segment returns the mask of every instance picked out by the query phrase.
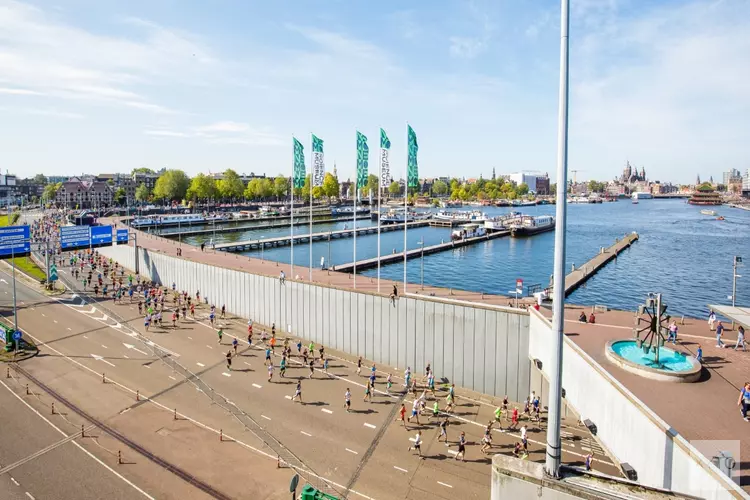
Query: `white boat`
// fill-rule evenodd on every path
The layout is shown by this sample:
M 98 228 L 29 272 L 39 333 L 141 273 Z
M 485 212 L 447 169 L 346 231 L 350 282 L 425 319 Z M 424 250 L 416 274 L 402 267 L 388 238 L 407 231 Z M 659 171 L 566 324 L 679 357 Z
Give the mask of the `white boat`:
M 632 193 L 631 198 L 634 200 L 638 200 L 651 199 L 653 198 L 652 194 L 644 192 L 634 192 L 636 193 Z
M 701 214 L 711 216 L 716 216 L 717 214 L 717 212 L 713 210 L 705 209 L 704 209 L 700 211 Z
M 507 226 L 511 231 L 511 237 L 517 237 L 530 236 L 539 233 L 553 230 L 555 227 L 555 220 L 553 216 L 545 215 L 539 216 L 521 216 L 520 218 Z
M 508 230 L 508 225 L 513 223 L 521 218 L 523 214 L 514 211 L 503 215 L 494 217 L 487 219 L 484 223 L 485 229 L 489 231 L 503 231 Z
M 340 208 L 332 208 L 331 211 L 332 215 L 345 215 L 353 213 L 353 207 L 342 207 Z M 371 212 L 369 208 L 358 206 L 357 209 L 357 214 L 367 213 Z
M 488 219 L 485 213 L 477 210 L 471 211 L 460 211 L 440 210 L 434 217 L 439 220 L 443 220 L 461 222 L 482 222 L 482 223 Z
M 452 231 L 451 238 L 453 240 L 459 240 L 471 238 L 480 237 L 486 235 L 486 230 L 484 226 L 480 224 L 476 223 L 460 225 L 457 229 Z
M 406 210 L 402 207 L 399 207 L 388 210 L 385 214 L 381 214 L 380 218 L 380 222 L 382 225 L 389 224 L 402 224 L 416 221 L 414 212 Z
M 185 225 L 202 224 L 206 222 L 206 218 L 201 214 L 165 214 L 163 215 L 149 215 L 144 217 L 134 218 L 131 222 L 131 227 L 150 227 L 172 225 Z

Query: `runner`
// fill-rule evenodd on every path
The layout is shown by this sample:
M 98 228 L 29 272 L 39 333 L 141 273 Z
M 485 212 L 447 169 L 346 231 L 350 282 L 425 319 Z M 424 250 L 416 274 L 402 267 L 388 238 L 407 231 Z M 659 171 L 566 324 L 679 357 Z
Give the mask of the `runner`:
M 365 396 L 366 397 L 362 398 L 362 402 L 368 401 L 366 402 L 372 403 L 372 399 L 370 395 L 370 382 L 368 381 L 366 386 L 365 387 Z
M 319 349 L 319 354 L 321 363 L 323 363 L 324 359 L 324 347 L 321 343 L 321 345 Z
M 455 461 L 459 459 L 459 455 L 461 457 L 461 461 L 465 461 L 465 449 L 466 443 L 465 432 L 462 431 L 460 435 L 460 436 L 458 444 L 458 452 L 455 457 Z
M 176 309 L 172 314 L 172 318 L 173 328 L 176 329 L 177 329 L 177 325 L 178 313 Z
M 501 406 L 500 408 L 499 406 L 495 409 L 494 414 L 495 421 L 499 423 L 501 421 L 502 411 Z
M 280 376 L 283 378 L 285 378 L 285 374 L 287 362 L 287 360 L 286 356 L 283 356 L 280 365 Z
M 296 388 L 295 394 L 292 399 L 293 402 L 298 399 L 301 404 L 302 402 L 302 394 L 301 381 L 298 381 Z
M 482 446 L 480 450 L 483 454 L 487 454 L 491 448 L 491 431 L 489 427 L 488 425 L 488 427 L 485 431 L 484 435 L 482 439 Z
M 144 325 L 146 332 L 147 330 L 148 332 L 151 321 L 151 316 L 147 314 L 144 319 Z
M 416 418 L 416 421 L 417 425 L 421 425 L 419 421 L 419 407 L 420 401 L 419 399 L 415 399 L 413 403 L 412 411 L 410 417 L 407 419 L 410 424 L 412 418 Z
M 440 433 L 438 436 L 437 441 L 440 442 L 441 438 L 444 438 L 445 446 L 449 446 L 449 444 L 447 436 L 447 427 L 449 424 L 448 418 L 446 415 L 440 423 L 439 422 Z
M 226 354 L 227 370 L 230 371 L 232 370 L 231 366 L 232 360 L 232 353 L 230 349 Z
M 209 321 L 212 328 L 214 325 L 215 318 L 215 314 L 213 310 L 209 313 Z
M 430 415 L 429 419 L 430 421 L 433 417 L 439 419 L 439 405 L 437 400 L 435 400 L 433 406 L 432 410 L 432 414 Z
M 237 354 L 238 346 L 238 339 L 236 338 L 234 338 L 232 342 L 232 344 L 235 354 Z
M 218 339 L 218 343 L 221 344 L 222 342 L 223 334 L 223 330 L 221 329 L 220 328 L 217 332 Z
M 328 358 L 325 358 L 323 364 L 323 369 L 324 373 L 330 377 L 331 376 L 328 372 L 329 361 Z
M 298 356 L 301 355 L 302 346 L 302 342 L 301 339 L 298 339 L 296 346 L 298 351 Z
M 221 308 L 221 313 L 220 317 L 221 319 L 225 319 L 226 308 L 227 307 L 223 304 Z
M 399 417 L 396 419 L 402 421 L 404 427 L 408 429 L 405 416 L 406 412 L 405 404 L 403 402 L 399 411 Z
M 275 337 L 276 335 L 276 330 L 275 323 L 272 323 L 272 330 L 271 328 L 272 337 Z
M 508 430 L 512 429 L 516 429 L 519 423 L 519 415 L 518 408 L 514 406 L 512 414 L 511 423 L 509 427 L 508 426 Z
M 434 375 L 432 371 L 429 371 L 427 376 L 428 388 L 431 392 L 433 397 L 435 397 L 435 384 Z M 429 364 L 428 367 L 429 369 Z
M 270 363 L 267 368 L 268 374 L 268 381 L 269 383 L 272 382 L 273 373 L 274 371 L 274 367 L 273 363 Z M 282 370 L 282 377 L 283 375 L 283 368 Z
M 308 364 L 308 352 L 307 347 L 305 347 L 302 354 L 303 360 L 303 364 L 306 365 Z
M 315 360 L 314 358 L 310 358 L 309 365 L 310 374 L 309 374 L 308 378 L 311 379 L 313 378 L 314 372 L 314 366 Z
M 275 336 L 272 336 L 271 340 L 270 338 L 270 346 L 273 353 L 275 354 L 276 341 L 276 337 Z
M 376 376 L 375 371 L 373 370 L 369 378 L 369 383 L 374 391 L 375 388 L 375 386 Z
M 361 355 L 358 359 L 357 364 L 357 369 L 356 374 L 359 376 L 361 373 L 362 362 L 362 358 Z
M 349 388 L 347 387 L 345 394 L 345 398 L 344 407 L 348 413 L 350 412 L 351 400 L 351 393 Z
M 416 450 L 420 459 L 424 459 L 424 458 L 421 453 L 421 445 L 422 443 L 421 430 L 418 430 L 415 436 L 414 442 L 413 446 L 408 447 L 408 451 L 411 451 L 412 449 Z
M 587 455 L 585 459 L 585 467 L 586 471 L 590 471 L 592 470 L 593 460 L 594 459 L 592 453 L 587 454 Z
M 453 395 L 449 392 L 449 393 L 446 398 L 447 405 L 445 411 L 445 412 L 449 412 L 453 411 L 454 407 Z
M 272 364 L 271 357 L 271 350 L 270 348 L 266 348 L 265 355 L 265 359 L 264 364 L 269 363 L 267 364 Z
M 407 368 L 404 373 L 404 381 L 405 379 L 404 387 L 409 388 L 411 376 L 411 372 L 410 367 L 407 367 Z
M 392 376 L 390 372 L 387 377 L 387 394 L 391 395 L 390 394 L 390 390 L 392 386 Z

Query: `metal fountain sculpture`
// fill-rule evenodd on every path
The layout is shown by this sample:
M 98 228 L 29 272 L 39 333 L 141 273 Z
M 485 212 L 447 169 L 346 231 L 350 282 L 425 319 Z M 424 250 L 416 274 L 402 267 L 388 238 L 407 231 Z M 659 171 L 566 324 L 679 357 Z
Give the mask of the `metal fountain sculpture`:
M 639 306 L 635 318 L 635 325 L 633 329 L 633 333 L 636 340 L 637 347 L 643 350 L 645 354 L 652 352 L 654 353 L 656 366 L 660 364 L 660 352 L 659 348 L 663 346 L 665 342 L 665 333 L 668 332 L 668 326 L 671 316 L 666 314 L 667 305 L 662 302 L 662 297 L 661 293 L 649 293 L 645 304 Z

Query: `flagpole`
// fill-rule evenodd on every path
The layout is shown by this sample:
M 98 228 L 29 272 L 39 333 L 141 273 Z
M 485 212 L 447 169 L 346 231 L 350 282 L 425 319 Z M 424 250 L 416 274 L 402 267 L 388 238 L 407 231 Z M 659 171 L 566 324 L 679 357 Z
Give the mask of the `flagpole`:
M 353 275 L 353 285 L 356 290 L 356 264 L 357 260 L 356 251 L 356 243 L 357 229 L 356 222 L 357 218 L 356 215 L 356 211 L 358 191 L 358 184 L 356 175 L 355 174 L 354 188 L 355 186 L 353 200 L 354 198 L 353 207 L 353 229 L 354 233 L 353 238 L 354 238 L 353 251 L 354 256 Z
M 407 124 L 407 160 L 405 168 L 404 199 L 404 245 L 403 249 L 404 259 L 403 288 L 403 293 L 407 293 L 407 233 L 408 207 L 407 203 L 408 197 L 408 173 L 409 153 L 408 146 L 409 142 L 408 133 L 408 122 Z
M 290 278 L 294 279 L 294 237 L 293 227 L 294 213 L 294 180 L 295 176 L 294 165 L 294 160 L 293 165 L 292 175 L 290 179 L 290 228 L 291 244 L 290 257 L 291 263 Z
M 378 249 L 377 258 L 377 290 L 380 294 L 380 269 L 381 247 L 381 187 L 383 171 L 382 170 L 382 156 L 383 148 L 381 143 L 379 168 L 378 189 L 378 194 L 377 229 L 377 245 Z M 382 128 L 381 133 L 382 135 Z
M 314 145 L 311 149 L 311 162 L 310 177 L 310 194 L 309 192 L 310 200 L 309 227 L 309 281 L 312 282 L 312 246 L 313 220 L 312 216 L 313 206 L 313 192 L 314 156 Z

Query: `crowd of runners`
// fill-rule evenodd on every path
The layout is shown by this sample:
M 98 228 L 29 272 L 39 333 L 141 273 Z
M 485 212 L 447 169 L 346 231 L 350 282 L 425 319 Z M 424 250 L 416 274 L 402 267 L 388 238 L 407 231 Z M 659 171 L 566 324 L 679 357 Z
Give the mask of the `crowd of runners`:
M 90 249 L 62 252 L 57 248 L 51 256 L 51 262 L 68 269 L 71 277 L 84 293 L 91 293 L 99 300 L 111 300 L 116 304 L 136 305 L 146 331 L 155 328 L 179 330 L 182 322 L 206 321 L 216 331 L 218 344 L 222 345 L 227 317 L 226 307 L 213 304 L 197 290 L 193 293 L 177 289 L 175 282 L 167 287 L 144 279 L 140 275 L 131 273 L 117 262 L 100 254 L 96 249 Z M 436 376 L 429 362 L 421 374 L 417 377 L 408 366 L 404 372 L 398 387 L 394 388 L 394 374 L 380 374 L 375 363 L 369 364 L 360 356 L 356 362 L 356 375 L 365 379 L 362 404 L 370 404 L 376 396 L 391 399 L 412 395 L 412 403 L 401 402 L 397 419 L 408 432 L 413 421 L 418 428 L 408 448 L 423 459 L 422 448 L 423 441 L 421 417 L 438 429 L 437 440 L 447 447 L 455 446 L 454 459 L 465 461 L 468 442 L 464 431 L 449 440 L 449 427 L 455 422 L 456 389 L 454 384 L 443 384 L 436 388 Z M 269 328 L 257 328 L 252 320 L 247 320 L 247 348 L 263 351 L 268 383 L 273 383 L 277 368 L 279 378 L 287 378 L 287 372 L 292 365 L 306 372 L 306 379 L 314 379 L 317 369 L 322 377 L 333 378 L 338 376 L 329 371 L 331 356 L 327 355 L 324 345 L 305 344 L 302 339 L 278 335 L 275 323 Z M 540 398 L 533 391 L 524 401 L 522 409 L 510 403 L 507 395 L 494 411 L 494 418 L 487 422 L 481 442 L 480 453 L 492 454 L 492 431 L 517 431 L 520 436 L 513 449 L 513 455 L 520 458 L 528 458 L 527 425 L 542 426 Z M 57 231 L 59 220 L 45 216 L 34 223 L 33 229 L 40 238 L 51 238 Z M 232 371 L 232 359 L 243 354 L 239 349 L 239 340 L 234 336 L 228 351 L 224 354 L 227 370 Z M 302 377 L 294 377 L 298 379 L 291 400 L 304 405 Z M 352 391 L 348 386 L 343 395 L 343 407 L 348 413 L 353 410 Z M 588 456 L 585 461 L 587 469 L 591 466 L 592 456 Z M 412 406 L 407 417 L 407 404 Z M 521 425 L 521 419 L 526 420 L 526 425 Z

